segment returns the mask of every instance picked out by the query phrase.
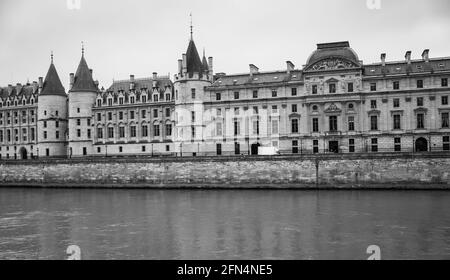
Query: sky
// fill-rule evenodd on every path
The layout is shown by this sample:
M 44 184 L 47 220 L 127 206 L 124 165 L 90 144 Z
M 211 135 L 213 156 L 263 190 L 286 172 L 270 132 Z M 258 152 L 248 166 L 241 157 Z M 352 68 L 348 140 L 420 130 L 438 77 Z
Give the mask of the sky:
M 193 20 L 194 39 L 200 55 L 205 48 L 206 56 L 214 57 L 214 72 L 224 72 L 228 74 L 249 72 L 249 64 L 255 64 L 261 71 L 284 70 L 286 61 L 290 59 L 300 70 L 318 43 L 341 41 L 347 41 L 365 64 L 379 62 L 381 53 L 387 53 L 387 61 L 403 60 L 406 51 L 411 50 L 413 58 L 420 58 L 423 49 L 430 49 L 430 57 L 450 57 L 450 0 L 444 0 L 215 0 L 119 0 L 70 0 L 69 2 L 81 1 L 80 9 L 70 9 L 66 0 L 0 0 L 0 86 L 37 81 L 40 76 L 45 77 L 50 63 L 50 53 L 54 52 L 54 62 L 64 86 L 68 89 L 69 73 L 75 72 L 81 57 L 81 41 L 85 43 L 85 59 L 102 87 L 108 88 L 114 80 L 128 79 L 131 73 L 137 78 L 150 77 L 154 71 L 161 75 L 173 75 L 177 70 L 177 61 L 187 49 L 190 31 L 190 13 Z

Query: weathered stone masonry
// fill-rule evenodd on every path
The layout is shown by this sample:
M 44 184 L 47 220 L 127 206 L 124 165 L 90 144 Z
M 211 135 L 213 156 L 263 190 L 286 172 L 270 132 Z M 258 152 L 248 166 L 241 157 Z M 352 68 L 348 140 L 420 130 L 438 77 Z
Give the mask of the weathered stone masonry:
M 450 189 L 450 158 L 419 158 L 415 157 L 395 158 L 385 157 L 360 159 L 356 158 L 328 158 L 319 160 L 319 183 L 316 185 L 316 160 L 312 158 L 292 158 L 286 157 L 274 159 L 256 159 L 249 158 L 233 159 L 199 159 L 137 160 L 110 159 L 106 161 L 89 162 L 85 161 L 73 161 L 26 163 L 0 163 L 0 186 L 67 187 L 128 187 L 151 188 L 302 188 L 347 188 L 446 189 Z

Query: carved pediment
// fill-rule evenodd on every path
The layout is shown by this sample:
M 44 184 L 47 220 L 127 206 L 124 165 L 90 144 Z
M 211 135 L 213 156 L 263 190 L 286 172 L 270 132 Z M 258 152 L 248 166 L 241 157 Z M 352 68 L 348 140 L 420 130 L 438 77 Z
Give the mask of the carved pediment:
M 317 71 L 332 70 L 345 69 L 358 68 L 359 66 L 353 62 L 350 61 L 342 58 L 335 58 L 332 57 L 325 59 L 315 63 L 307 68 L 306 71 Z
M 341 109 L 339 108 L 333 103 L 334 104 L 332 104 L 323 112 L 328 113 L 341 113 Z

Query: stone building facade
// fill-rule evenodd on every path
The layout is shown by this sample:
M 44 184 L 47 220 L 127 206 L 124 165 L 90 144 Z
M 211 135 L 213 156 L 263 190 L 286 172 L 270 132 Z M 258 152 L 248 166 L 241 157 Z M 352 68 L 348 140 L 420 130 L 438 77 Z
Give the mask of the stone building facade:
M 409 152 L 450 151 L 450 113 L 448 80 L 450 76 L 450 58 L 430 58 L 429 50 L 425 50 L 419 59 L 413 59 L 410 51 L 406 52 L 404 61 L 386 61 L 386 54 L 381 54 L 380 63 L 364 64 L 348 42 L 319 43 L 300 70 L 287 60 L 285 69 L 276 71 L 261 71 L 252 63 L 247 74 L 213 73 L 213 58 L 200 57 L 191 34 L 187 50 L 178 61 L 178 69 L 173 79 L 153 73 L 152 77 L 137 79 L 132 74 L 128 80 L 116 81 L 107 89 L 99 89 L 84 56 L 84 49 L 76 74 L 71 74 L 68 95 L 64 90 L 52 61 L 46 78 L 30 84 L 0 88 L 0 159 L 23 159 L 33 157 L 130 156 L 141 155 L 152 156 L 249 155 L 258 153 L 258 147 L 277 147 L 282 154 Z

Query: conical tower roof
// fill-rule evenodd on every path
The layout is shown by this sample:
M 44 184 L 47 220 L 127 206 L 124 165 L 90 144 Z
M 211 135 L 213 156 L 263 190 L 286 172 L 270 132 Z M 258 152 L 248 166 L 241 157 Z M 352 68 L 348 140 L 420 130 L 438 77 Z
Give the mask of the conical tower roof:
M 44 81 L 42 90 L 40 94 L 41 96 L 44 95 L 57 95 L 66 96 L 65 90 L 61 82 L 55 67 L 53 63 L 53 58 L 52 61 Z
M 208 63 L 205 55 L 205 51 L 203 50 L 202 66 L 202 67 L 204 71 L 208 71 L 209 67 L 208 68 Z
M 187 69 L 187 71 L 191 77 L 194 73 L 198 73 L 201 75 L 203 71 L 202 66 L 202 62 L 199 55 L 193 39 L 191 39 L 186 53 Z
M 83 91 L 92 92 L 97 92 L 98 90 L 97 86 L 93 80 L 91 72 L 88 66 L 83 54 L 75 75 L 73 87 L 72 86 L 71 92 Z

